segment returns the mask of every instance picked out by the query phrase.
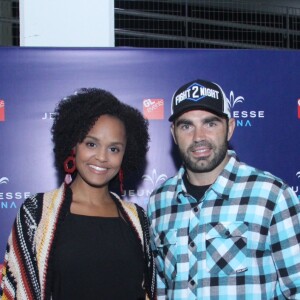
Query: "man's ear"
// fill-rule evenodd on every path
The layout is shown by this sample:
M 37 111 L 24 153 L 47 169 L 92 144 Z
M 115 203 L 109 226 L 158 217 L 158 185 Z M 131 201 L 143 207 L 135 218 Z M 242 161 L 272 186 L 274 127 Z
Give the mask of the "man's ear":
M 235 118 L 230 118 L 228 122 L 228 132 L 227 141 L 230 141 L 231 138 L 235 129 Z
M 176 135 L 175 134 L 174 124 L 173 122 L 170 128 L 173 139 L 175 144 L 177 145 Z

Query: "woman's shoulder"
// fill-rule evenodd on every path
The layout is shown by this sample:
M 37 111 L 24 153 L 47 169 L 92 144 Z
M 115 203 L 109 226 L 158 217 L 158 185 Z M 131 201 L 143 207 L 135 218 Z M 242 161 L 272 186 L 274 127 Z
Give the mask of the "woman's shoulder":
M 124 202 L 122 202 L 124 206 L 131 207 L 135 208 L 137 211 L 143 212 L 144 210 L 140 205 L 134 202 L 133 202 L 122 200 Z
M 44 193 L 37 193 L 35 194 L 34 194 L 25 199 L 21 206 L 21 209 L 33 209 L 41 205 L 43 199 Z
M 50 201 L 57 197 L 62 192 L 61 188 L 60 188 L 45 192 L 41 192 L 33 194 L 29 197 L 25 199 L 21 206 L 19 211 L 22 216 L 23 213 L 30 214 L 34 214 L 38 211 L 40 212 L 46 204 L 47 206 L 47 201 L 49 202 Z

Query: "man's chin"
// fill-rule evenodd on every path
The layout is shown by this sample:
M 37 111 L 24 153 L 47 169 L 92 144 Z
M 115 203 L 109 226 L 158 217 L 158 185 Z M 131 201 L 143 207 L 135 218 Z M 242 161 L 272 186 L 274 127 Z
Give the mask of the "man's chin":
M 210 166 L 209 165 L 207 162 L 203 161 L 199 162 L 198 163 L 193 165 L 194 166 L 189 165 L 187 166 L 186 164 L 186 168 L 192 172 L 195 173 L 206 173 L 212 171 L 214 168 Z

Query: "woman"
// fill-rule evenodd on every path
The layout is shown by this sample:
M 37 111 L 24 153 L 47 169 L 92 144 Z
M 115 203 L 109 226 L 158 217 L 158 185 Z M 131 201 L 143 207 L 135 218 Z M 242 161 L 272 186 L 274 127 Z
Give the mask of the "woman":
M 121 102 L 109 92 L 99 89 L 82 89 L 76 93 L 62 100 L 56 108 L 52 132 L 54 147 L 55 161 L 58 171 L 66 174 L 64 183 L 54 191 L 37 194 L 26 200 L 18 212 L 8 243 L 3 270 L 3 277 L 0 294 L 0 299 L 73 299 L 122 299 L 127 300 L 155 298 L 154 266 L 148 243 L 148 224 L 143 209 L 135 204 L 123 201 L 111 190 L 111 184 L 118 181 L 122 190 L 123 177 L 131 171 L 135 173 L 143 166 L 148 148 L 148 124 L 139 111 Z

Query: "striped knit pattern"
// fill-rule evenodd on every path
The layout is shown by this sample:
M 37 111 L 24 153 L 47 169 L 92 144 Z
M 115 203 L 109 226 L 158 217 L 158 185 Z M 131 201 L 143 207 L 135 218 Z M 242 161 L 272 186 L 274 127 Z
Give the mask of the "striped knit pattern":
M 0 291 L 0 300 L 6 300 L 14 299 L 23 300 L 47 300 L 51 298 L 51 258 L 55 242 L 56 232 L 63 221 L 65 214 L 69 209 L 72 201 L 70 188 L 63 184 L 60 188 L 53 191 L 42 194 L 37 194 L 25 200 L 18 213 L 8 240 L 2 272 L 2 279 Z M 142 247 L 145 245 L 143 228 L 140 222 L 136 205 L 132 203 L 122 201 L 118 196 L 114 194 L 114 200 L 119 208 L 122 207 L 126 215 L 126 219 L 136 233 Z M 145 285 L 148 286 L 146 299 L 155 299 L 155 283 L 150 282 L 154 275 L 154 264 L 150 263 L 148 269 L 146 278 L 149 282 Z M 145 257 L 151 259 L 152 255 L 148 253 Z
M 113 193 L 112 193 L 120 202 L 124 210 L 128 216 L 137 233 L 142 246 L 143 247 L 144 245 L 143 232 L 142 228 L 138 215 L 137 209 L 135 204 L 130 202 L 121 201 L 117 195 Z
M 122 215 L 134 230 L 139 240 L 144 253 L 145 263 L 144 280 L 143 285 L 146 291 L 146 299 L 156 299 L 156 277 L 154 257 L 150 248 L 150 242 L 149 225 L 147 217 L 145 211 L 141 207 L 134 203 L 121 200 L 115 193 L 111 193 L 116 204 L 120 211 Z
M 46 278 L 47 271 L 48 265 L 48 260 L 52 245 L 55 232 L 60 209 L 64 199 L 64 189 L 60 189 L 47 193 L 45 193 L 44 198 L 43 210 L 41 220 L 36 233 L 36 246 L 37 252 L 36 254 L 39 271 L 39 279 L 41 286 L 41 291 L 43 296 L 45 296 Z
M 12 231 L 9 237 L 5 258 L 2 287 L 4 289 L 3 298 L 7 297 L 7 299 L 40 299 L 40 287 L 38 279 L 36 275 L 37 273 L 37 267 L 36 263 L 32 258 L 34 255 L 34 248 L 32 244 L 34 236 L 37 226 L 35 220 L 32 216 L 32 209 L 37 207 L 37 200 L 33 197 L 28 199 L 27 199 L 20 209 L 13 226 Z M 16 290 L 14 286 L 17 281 L 20 288 Z M 7 287 L 7 291 L 5 292 L 6 287 Z

